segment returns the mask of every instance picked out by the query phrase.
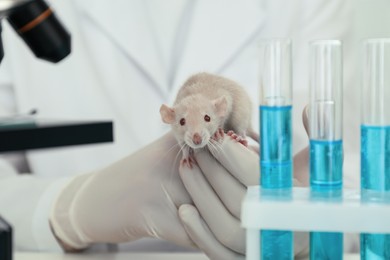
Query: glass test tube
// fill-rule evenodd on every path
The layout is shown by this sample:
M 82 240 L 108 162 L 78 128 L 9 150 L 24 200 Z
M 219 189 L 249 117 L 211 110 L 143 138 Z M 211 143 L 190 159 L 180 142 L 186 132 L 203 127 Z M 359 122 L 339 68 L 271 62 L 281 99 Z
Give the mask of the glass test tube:
M 259 111 L 260 113 L 260 143 L 261 151 L 260 162 L 261 176 L 260 183 L 262 190 L 262 194 L 271 199 L 288 199 L 291 194 L 292 182 L 292 127 L 291 123 L 292 101 L 291 74 L 291 41 L 288 39 L 275 39 L 262 42 L 261 46 L 260 87 Z M 291 231 L 279 230 L 261 230 L 261 239 L 260 243 L 261 251 L 261 259 L 270 259 L 274 260 L 283 259 L 293 259 L 293 235 Z
M 389 202 L 390 194 L 390 39 L 371 39 L 363 42 L 363 61 L 361 103 L 361 196 L 363 201 L 384 203 Z M 361 234 L 361 259 L 390 259 L 390 234 Z
M 340 41 L 336 40 L 321 40 L 310 43 L 310 104 L 309 108 L 310 136 L 310 181 L 312 197 L 317 200 L 337 200 L 341 199 L 342 186 L 342 165 L 343 161 L 342 134 L 342 45 Z M 324 232 L 310 232 L 310 259 L 331 259 L 333 260 L 342 259 L 343 255 L 343 237 L 342 233 Z

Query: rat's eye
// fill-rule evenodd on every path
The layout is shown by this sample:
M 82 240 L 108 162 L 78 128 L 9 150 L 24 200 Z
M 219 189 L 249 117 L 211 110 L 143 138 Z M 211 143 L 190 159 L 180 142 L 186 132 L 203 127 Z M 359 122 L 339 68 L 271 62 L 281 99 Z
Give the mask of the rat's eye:
M 185 118 L 181 118 L 180 121 L 180 125 L 183 125 L 181 126 L 185 125 Z
M 210 120 L 210 116 L 206 115 L 205 114 L 204 119 L 206 122 L 210 122 L 211 118 Z

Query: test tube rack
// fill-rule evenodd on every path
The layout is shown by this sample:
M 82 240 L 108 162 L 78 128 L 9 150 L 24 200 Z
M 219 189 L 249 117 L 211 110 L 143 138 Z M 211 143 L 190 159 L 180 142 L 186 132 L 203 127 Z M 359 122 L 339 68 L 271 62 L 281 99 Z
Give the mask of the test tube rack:
M 250 186 L 248 189 L 242 205 L 242 212 L 241 217 L 242 225 L 246 230 L 246 260 L 256 260 L 260 259 L 260 229 L 285 230 L 309 232 L 314 231 L 354 233 L 390 233 L 390 204 L 381 203 L 368 203 L 361 201 L 360 194 L 360 190 L 352 190 L 344 189 L 340 201 L 320 201 L 312 199 L 310 195 L 310 188 L 293 188 L 291 199 L 277 201 L 263 198 L 261 195 L 261 188 L 258 186 Z

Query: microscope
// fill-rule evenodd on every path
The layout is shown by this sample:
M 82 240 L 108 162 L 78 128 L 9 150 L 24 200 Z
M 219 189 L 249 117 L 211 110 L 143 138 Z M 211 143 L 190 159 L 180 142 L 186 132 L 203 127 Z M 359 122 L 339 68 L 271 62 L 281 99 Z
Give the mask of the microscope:
M 0 0 L 0 21 L 5 18 L 20 37 L 21 37 L 37 58 L 56 63 L 65 58 L 71 51 L 71 39 L 69 34 L 56 17 L 52 9 L 42 0 Z M 0 217 L 0 259 L 5 260 L 12 260 L 12 228 L 5 220 Z M 0 63 L 4 55 L 4 48 L 0 37 Z M 0 25 L 0 34 L 1 32 L 1 23 Z
M 71 43 L 69 34 L 56 17 L 52 9 L 42 0 L 0 0 L 0 19 L 5 18 L 13 28 L 29 47 L 36 57 L 50 62 L 57 63 L 67 56 L 71 51 Z M 4 51 L 1 39 L 0 40 L 0 62 L 4 55 Z

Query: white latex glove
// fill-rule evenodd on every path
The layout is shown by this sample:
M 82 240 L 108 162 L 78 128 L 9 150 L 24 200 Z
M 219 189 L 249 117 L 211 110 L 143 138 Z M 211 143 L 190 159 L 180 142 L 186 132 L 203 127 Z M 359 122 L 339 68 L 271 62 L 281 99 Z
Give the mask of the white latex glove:
M 180 150 L 172 134 L 169 133 L 137 152 L 113 164 L 102 170 L 75 177 L 62 191 L 54 204 L 50 220 L 54 232 L 58 239 L 70 249 L 81 249 L 98 242 L 113 243 L 135 240 L 144 237 L 152 237 L 164 239 L 185 246 L 195 246 L 181 224 L 177 211 L 180 205 L 191 203 L 191 199 L 185 189 L 179 176 L 178 167 L 181 155 L 176 156 Z
M 245 231 L 241 226 L 240 216 L 241 204 L 246 192 L 247 186 L 259 184 L 259 155 L 226 135 L 220 144 L 213 142 L 218 151 L 211 149 L 216 160 L 205 150 L 196 153 L 195 157 L 198 164 L 190 168 L 185 164 L 180 164 L 180 175 L 186 188 L 190 194 L 196 207 L 189 205 L 182 205 L 179 209 L 179 215 L 188 233 L 194 242 L 212 259 L 224 260 L 235 259 L 245 259 Z M 306 148 L 294 157 L 294 186 L 307 186 L 308 176 L 308 149 Z M 308 233 L 297 233 L 295 235 L 295 254 L 297 258 L 308 256 Z

